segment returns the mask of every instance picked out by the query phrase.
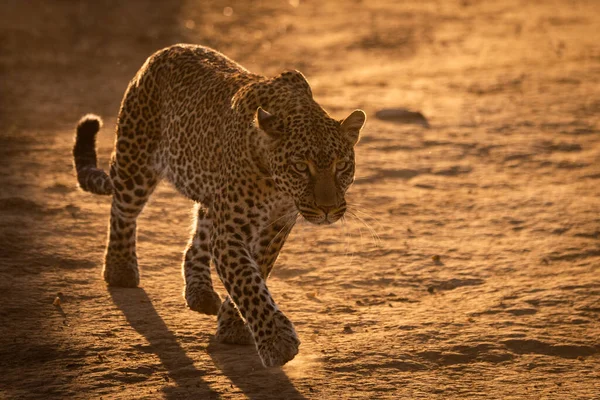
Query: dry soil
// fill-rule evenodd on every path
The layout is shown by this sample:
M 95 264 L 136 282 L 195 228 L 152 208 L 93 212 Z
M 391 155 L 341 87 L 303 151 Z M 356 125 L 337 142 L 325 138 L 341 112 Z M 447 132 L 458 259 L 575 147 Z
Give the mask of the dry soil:
M 7 0 L 0 2 L 0 393 L 0 398 L 155 399 L 399 399 L 598 399 L 600 390 L 600 1 L 315 1 L 29 1 Z M 177 42 L 205 44 L 218 49 L 257 73 L 272 75 L 293 67 L 305 73 L 319 102 L 338 119 L 360 106 L 370 117 L 357 151 L 357 180 L 349 195 L 355 217 L 326 228 L 300 223 L 290 237 L 268 283 L 282 310 L 294 321 L 302 342 L 299 355 L 284 368 L 263 369 L 253 348 L 214 343 L 215 318 L 185 309 L 180 266 L 191 223 L 191 203 L 165 183 L 156 193 L 140 219 L 138 253 L 143 275 L 139 289 L 108 289 L 100 277 L 110 200 L 77 189 L 70 157 L 74 127 L 81 115 L 90 111 L 105 117 L 105 127 L 99 136 L 98 156 L 105 168 L 111 152 L 116 114 L 126 84 L 150 53 Z M 394 106 L 421 111 L 429 126 L 377 120 L 376 111 Z

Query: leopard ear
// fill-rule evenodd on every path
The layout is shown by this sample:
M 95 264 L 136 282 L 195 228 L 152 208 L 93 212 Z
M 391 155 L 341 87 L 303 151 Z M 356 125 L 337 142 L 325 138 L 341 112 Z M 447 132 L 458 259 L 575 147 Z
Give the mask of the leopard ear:
M 278 138 L 282 136 L 283 132 L 280 120 L 274 115 L 266 111 L 262 107 L 258 107 L 256 114 L 256 118 L 258 123 L 258 127 L 262 130 L 268 135 L 273 138 Z
M 359 140 L 360 136 L 360 132 L 364 125 L 366 120 L 366 115 L 364 111 L 358 109 L 353 112 L 345 119 L 341 123 L 342 132 L 352 144 L 353 146 L 357 144 Z

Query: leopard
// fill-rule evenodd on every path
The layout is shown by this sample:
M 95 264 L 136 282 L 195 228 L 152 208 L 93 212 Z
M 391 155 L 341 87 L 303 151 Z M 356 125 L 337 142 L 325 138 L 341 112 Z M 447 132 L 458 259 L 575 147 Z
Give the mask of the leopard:
M 334 119 L 314 100 L 311 87 L 303 74 L 296 70 L 287 70 L 272 78 L 255 74 L 216 50 L 197 44 L 176 44 L 158 51 L 150 56 L 129 83 L 119 108 L 113 149 L 108 172 L 97 166 L 96 137 L 102 126 L 102 118 L 93 114 L 84 115 L 77 124 L 73 149 L 74 167 L 79 187 L 92 194 L 112 196 L 108 237 L 102 271 L 105 282 L 112 287 L 139 287 L 140 277 L 136 248 L 137 218 L 160 181 L 167 180 L 178 192 L 194 201 L 194 231 L 184 252 L 182 266 L 184 285 L 183 296 L 189 309 L 204 314 L 217 316 L 216 341 L 220 343 L 254 345 L 264 367 L 282 366 L 298 354 L 300 342 L 292 321 L 278 308 L 266 283 L 285 241 L 298 220 L 306 220 L 309 224 L 326 225 L 334 223 L 344 216 L 347 207 L 346 192 L 355 179 L 355 148 L 366 120 L 366 113 L 358 108 L 343 119 Z M 213 287 L 211 264 L 227 292 L 223 301 Z

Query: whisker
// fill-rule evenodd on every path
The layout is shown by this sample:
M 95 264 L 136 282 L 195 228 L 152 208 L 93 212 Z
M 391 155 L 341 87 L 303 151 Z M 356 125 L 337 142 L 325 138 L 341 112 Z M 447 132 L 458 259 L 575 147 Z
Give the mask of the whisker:
M 340 220 L 343 228 L 344 236 L 345 250 L 344 257 L 346 257 L 350 256 L 350 260 L 348 264 L 348 266 L 352 266 L 354 259 L 354 251 L 351 251 L 350 246 L 350 242 L 348 236 L 348 229 L 345 216 L 342 216 Z
M 385 223 L 385 222 L 379 218 L 365 211 L 355 207 L 352 207 L 348 210 L 352 213 L 354 213 L 362 218 L 366 221 L 371 223 L 375 223 L 380 229 Z
M 354 213 L 353 211 L 349 210 L 347 213 L 358 221 L 367 228 L 367 229 L 371 235 L 374 242 L 377 247 L 381 247 L 381 239 L 377 233 L 372 227 L 371 225 L 367 223 L 364 219 Z M 360 232 L 360 227 L 359 230 Z
M 265 226 L 265 229 L 270 227 L 275 224 L 279 221 L 285 218 L 290 218 L 294 216 L 298 212 L 295 210 L 281 216 Z
M 283 226 L 271 240 L 265 251 L 265 254 L 268 254 L 272 246 L 277 238 L 281 233 L 288 234 L 295 223 L 297 219 L 298 218 L 294 218 L 289 220 L 285 222 Z

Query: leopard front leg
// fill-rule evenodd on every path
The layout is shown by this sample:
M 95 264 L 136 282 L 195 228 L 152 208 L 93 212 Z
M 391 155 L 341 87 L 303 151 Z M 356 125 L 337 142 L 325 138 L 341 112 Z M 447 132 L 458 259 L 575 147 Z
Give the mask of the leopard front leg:
M 277 307 L 267 287 L 259 267 L 242 242 L 226 233 L 226 228 L 220 227 L 213 241 L 213 255 L 219 275 L 232 300 L 239 310 L 252 334 L 257 349 L 262 362 L 266 367 L 280 366 L 293 359 L 298 352 L 300 342 L 293 326 L 289 320 Z
M 255 249 L 257 264 L 260 266 L 263 279 L 267 279 L 277 258 L 280 251 L 295 222 L 296 214 L 290 214 L 286 219 L 286 216 L 276 215 L 275 222 L 267 224 L 265 228 L 261 230 L 260 236 L 262 239 L 256 243 Z M 220 309 L 218 315 L 218 325 L 216 335 L 216 339 L 222 343 L 246 345 L 250 345 L 255 343 L 251 331 L 236 305 L 232 302 L 231 297 L 227 296 Z
M 195 232 L 189 243 L 185 253 L 182 271 L 185 283 L 184 292 L 184 297 L 189 308 L 195 311 L 210 315 L 217 315 L 221 305 L 221 300 L 218 294 L 214 291 L 210 271 L 210 240 L 212 228 L 212 222 L 206 209 L 199 204 L 196 205 L 196 227 Z

